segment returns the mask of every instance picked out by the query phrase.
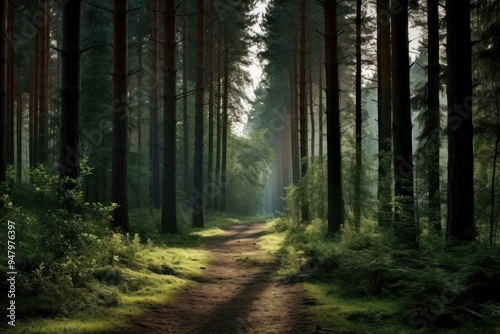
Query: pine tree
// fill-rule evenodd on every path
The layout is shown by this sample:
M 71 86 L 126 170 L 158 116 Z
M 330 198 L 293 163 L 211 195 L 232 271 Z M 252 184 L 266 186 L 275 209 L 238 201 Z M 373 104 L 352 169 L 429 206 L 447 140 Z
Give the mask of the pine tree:
M 392 184 L 391 179 L 391 161 L 390 157 L 392 149 L 391 141 L 392 137 L 391 112 L 391 46 L 390 41 L 391 27 L 390 23 L 389 0 L 377 0 L 377 53 L 378 95 L 377 99 L 378 109 L 378 192 L 378 220 L 380 226 L 387 227 L 391 224 L 392 201 L 391 188 Z
M 413 173 L 412 148 L 412 130 L 410 100 L 409 55 L 408 24 L 408 0 L 399 2 L 401 11 L 393 13 L 391 18 L 392 22 L 391 32 L 392 42 L 392 86 L 393 122 L 393 147 L 395 186 L 394 192 L 396 205 L 395 212 L 395 231 L 398 236 L 411 247 L 416 247 L 417 239 L 414 212 Z
M 6 137 L 5 133 L 7 124 L 6 123 L 7 105 L 6 97 L 7 83 L 6 79 L 7 63 L 7 32 L 8 2 L 3 0 L 0 6 L 0 78 L 0 183 L 6 181 L 6 170 L 7 166 L 6 161 Z
M 163 233 L 177 233 L 176 204 L 176 73 L 176 59 L 175 55 L 176 51 L 176 32 L 175 17 L 176 13 L 175 0 L 165 0 L 164 23 L 164 64 L 163 68 L 164 84 L 164 101 L 163 105 L 164 111 L 164 158 L 163 162 L 164 170 L 162 217 L 161 229 Z
M 471 4 L 470 0 L 446 0 L 447 41 L 446 46 L 448 70 L 447 86 L 448 106 L 448 193 L 447 242 L 449 246 L 459 242 L 469 242 L 475 240 L 474 204 L 473 140 L 472 105 L 472 49 L 470 23 L 470 16 Z
M 197 15 L 197 50 L 196 73 L 196 80 L 195 133 L 194 173 L 193 193 L 193 216 L 192 225 L 196 227 L 204 227 L 204 222 L 203 213 L 205 201 L 203 190 L 203 142 L 204 128 L 203 124 L 204 102 L 204 40 L 205 36 L 204 31 L 205 27 L 204 20 L 205 15 L 204 4 L 204 0 L 198 0 L 197 5 L 198 14 Z
M 63 29 L 62 52 L 62 81 L 61 104 L 60 159 L 60 167 L 61 189 L 64 194 L 74 188 L 76 180 L 80 174 L 80 133 L 79 122 L 80 100 L 80 62 L 81 57 L 80 42 L 81 0 L 69 0 L 63 6 Z M 74 210 L 72 198 L 68 197 L 64 197 L 61 207 L 68 210 Z
M 114 43 L 113 66 L 113 149 L 112 176 L 112 201 L 119 206 L 114 210 L 112 226 L 124 232 L 129 231 L 127 187 L 127 182 L 128 124 L 128 55 L 127 20 L 127 13 L 128 9 L 127 0 L 114 0 L 113 25 L 113 39 Z
M 159 144 L 158 121 L 159 74 L 158 63 L 158 12 L 159 8 L 158 4 L 158 0 L 151 0 L 151 70 L 152 72 L 150 86 L 151 93 L 150 94 L 150 152 L 151 168 L 150 191 L 150 195 L 154 208 L 160 208 L 160 175 Z
M 325 57 L 326 73 L 327 127 L 328 191 L 328 233 L 334 233 L 338 231 L 344 223 L 345 218 L 342 188 L 341 139 L 340 128 L 339 89 L 338 53 L 337 52 L 338 43 L 337 30 L 337 5 L 336 0 L 324 0 L 325 30 Z

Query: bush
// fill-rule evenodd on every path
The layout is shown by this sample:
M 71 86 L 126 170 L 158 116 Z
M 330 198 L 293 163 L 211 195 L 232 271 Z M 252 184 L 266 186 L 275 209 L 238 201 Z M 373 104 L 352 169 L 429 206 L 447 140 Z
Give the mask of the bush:
M 299 269 L 291 274 L 296 277 L 306 277 L 316 280 L 335 282 L 346 298 L 393 298 L 398 301 L 402 321 L 418 329 L 431 326 L 443 328 L 459 327 L 469 323 L 480 325 L 498 324 L 500 317 L 500 292 L 498 284 L 500 280 L 500 253 L 497 246 L 484 246 L 476 243 L 446 252 L 443 246 L 443 241 L 435 236 L 427 236 L 421 241 L 422 247 L 418 250 L 409 250 L 390 233 L 374 229 L 360 233 L 348 228 L 343 229 L 341 235 L 332 239 L 325 237 L 326 222 L 318 219 L 309 224 L 291 228 L 280 219 L 275 226 L 288 226 L 288 233 L 281 253 L 285 267 Z
M 74 183 L 75 188 L 65 195 L 80 209 L 76 212 L 70 212 L 58 207 L 62 198 L 60 194 L 59 176 L 49 174 L 44 166 L 40 165 L 30 170 L 30 184 L 18 184 L 14 182 L 13 174 L 9 173 L 9 178 L 3 186 L 4 194 L 2 198 L 4 205 L 0 209 L 0 216 L 16 223 L 16 251 L 15 268 L 18 272 L 16 284 L 25 296 L 20 303 L 29 301 L 29 305 L 20 305 L 18 311 L 20 316 L 35 314 L 49 315 L 58 314 L 67 315 L 75 310 L 84 308 L 89 303 L 88 296 L 89 285 L 94 279 L 95 273 L 103 267 L 117 263 L 133 264 L 135 254 L 138 250 L 140 241 L 137 236 L 132 237 L 115 234 L 108 229 L 114 206 L 83 202 L 82 179 L 91 172 L 86 166 L 86 159 L 82 164 L 82 177 Z M 6 254 L 1 253 L 0 270 L 6 272 Z M 1 247 L 5 249 L 6 238 L 1 238 Z M 2 289 L 6 289 L 6 280 L 0 283 Z

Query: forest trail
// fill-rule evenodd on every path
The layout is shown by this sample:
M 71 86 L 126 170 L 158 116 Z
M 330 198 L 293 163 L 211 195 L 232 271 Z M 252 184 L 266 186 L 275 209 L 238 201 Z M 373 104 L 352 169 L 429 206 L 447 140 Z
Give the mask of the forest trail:
M 307 318 L 302 311 L 307 296 L 301 284 L 284 284 L 273 279 L 273 273 L 277 268 L 273 256 L 260 249 L 256 242 L 265 234 L 265 222 L 248 225 L 233 225 L 224 229 L 224 234 L 206 246 L 212 260 L 201 279 L 168 304 L 154 308 L 142 316 L 131 321 L 129 326 L 113 333 L 130 333 L 220 334 L 307 333 L 314 332 L 312 325 L 307 325 Z

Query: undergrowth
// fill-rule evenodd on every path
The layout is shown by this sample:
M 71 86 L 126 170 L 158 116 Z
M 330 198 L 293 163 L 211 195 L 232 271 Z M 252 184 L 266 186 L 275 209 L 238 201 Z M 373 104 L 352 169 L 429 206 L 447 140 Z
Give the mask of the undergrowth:
M 284 282 L 306 282 L 306 287 L 319 304 L 311 307 L 328 322 L 335 323 L 337 332 L 376 330 L 382 333 L 399 333 L 419 331 L 426 329 L 444 333 L 489 333 L 500 331 L 500 249 L 496 246 L 489 246 L 477 243 L 445 252 L 442 238 L 429 235 L 422 237 L 420 250 L 409 250 L 388 232 L 379 229 L 374 222 L 365 222 L 360 233 L 348 228 L 343 229 L 341 235 L 331 238 L 325 235 L 327 228 L 325 221 L 317 219 L 310 223 L 297 225 L 295 221 L 279 218 L 272 223 L 274 230 L 284 236 L 277 254 L 282 267 L 280 274 Z
M 209 260 L 206 252 L 196 249 L 222 232 L 221 228 L 234 223 L 249 223 L 257 218 L 240 219 L 221 215 L 209 216 L 205 229 L 194 229 L 188 226 L 183 214 L 179 215 L 179 235 L 163 235 L 159 234 L 160 211 L 148 207 L 131 210 L 130 216 L 131 234 L 116 233 L 109 228 L 112 211 L 116 206 L 84 202 L 82 188 L 85 176 L 91 172 L 83 162 L 81 178 L 69 196 L 79 210 L 75 213 L 59 209 L 59 178 L 47 172 L 43 164 L 30 170 L 30 184 L 16 184 L 11 169 L 8 181 L 2 187 L 2 201 L 4 205 L 0 209 L 2 235 L 7 235 L 7 220 L 13 221 L 16 225 L 16 249 L 15 268 L 17 272 L 16 281 L 16 327 L 9 326 L 8 331 L 14 333 L 107 333 L 112 329 L 123 325 L 125 318 L 139 315 L 153 305 L 164 303 L 178 294 L 189 284 L 194 284 L 193 278 L 200 277 Z M 0 271 L 6 274 L 7 254 L 2 253 L 0 257 Z M 1 291 L 8 291 L 6 276 L 0 282 Z M 6 238 L 1 238 L 0 247 L 6 250 Z

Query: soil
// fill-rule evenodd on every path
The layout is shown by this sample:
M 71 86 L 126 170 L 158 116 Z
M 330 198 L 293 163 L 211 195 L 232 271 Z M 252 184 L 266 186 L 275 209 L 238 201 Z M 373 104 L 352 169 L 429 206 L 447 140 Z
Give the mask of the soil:
M 204 276 L 168 304 L 151 309 L 141 317 L 131 320 L 128 327 L 114 333 L 142 333 L 213 334 L 310 333 L 315 331 L 313 325 L 307 323 L 307 317 L 302 310 L 308 300 L 301 283 L 284 284 L 276 280 L 274 273 L 277 267 L 273 260 L 273 256 L 260 249 L 257 244 L 259 237 L 265 234 L 263 223 L 248 225 L 234 225 L 224 229 L 224 234 L 205 247 L 210 253 L 211 263 L 205 270 Z

